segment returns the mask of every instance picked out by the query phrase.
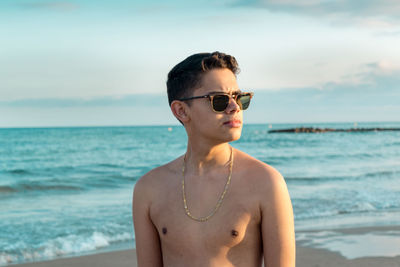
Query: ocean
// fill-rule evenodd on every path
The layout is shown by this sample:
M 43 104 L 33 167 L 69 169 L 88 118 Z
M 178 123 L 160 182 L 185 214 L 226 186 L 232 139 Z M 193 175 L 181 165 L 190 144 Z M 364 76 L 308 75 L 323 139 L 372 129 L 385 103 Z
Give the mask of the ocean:
M 0 265 L 36 261 L 115 250 L 135 248 L 131 210 L 132 193 L 136 181 L 150 169 L 173 160 L 185 152 L 187 139 L 183 126 L 137 126 L 129 127 L 13 128 L 0 128 Z M 269 133 L 267 131 L 301 126 L 339 128 L 368 127 L 400 127 L 400 122 L 394 123 L 341 123 L 245 125 L 241 139 L 232 143 L 233 146 L 273 166 L 281 172 L 287 183 L 294 210 L 296 229 L 318 229 L 366 226 L 400 225 L 400 131 L 377 132 L 359 132 L 299 133 Z

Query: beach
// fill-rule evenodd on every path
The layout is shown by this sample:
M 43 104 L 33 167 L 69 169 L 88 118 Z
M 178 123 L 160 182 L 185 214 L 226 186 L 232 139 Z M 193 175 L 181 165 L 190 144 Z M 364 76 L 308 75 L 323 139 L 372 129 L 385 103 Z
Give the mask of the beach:
M 326 250 L 301 247 L 297 247 L 297 267 L 335 267 L 339 266 L 344 267 L 373 267 L 377 266 L 382 267 L 396 267 L 400 266 L 400 256 L 394 257 L 365 257 L 353 260 L 347 260 L 336 253 L 330 252 Z M 56 260 L 44 262 L 23 264 L 19 265 L 12 265 L 16 267 L 70 267 L 74 266 L 97 267 L 137 267 L 135 250 L 124 250 L 126 251 L 112 252 L 101 254 Z
M 325 232 L 337 232 L 344 241 L 342 247 L 330 248 L 331 249 L 305 246 L 317 240 L 304 239 L 296 241 L 296 267 L 335 267 L 339 266 L 346 267 L 396 267 L 400 266 L 400 235 L 395 235 L 400 233 L 400 226 L 386 226 L 384 227 L 364 227 L 344 229 L 330 229 L 306 231 L 299 231 L 295 236 L 304 234 L 309 236 L 312 234 L 320 236 Z M 124 250 L 77 257 L 67 258 L 41 262 L 11 265 L 17 267 L 70 267 L 74 266 L 97 267 L 133 267 L 137 266 L 135 248 L 128 250 Z M 346 237 L 363 237 L 378 233 L 383 234 L 389 237 L 397 246 L 393 246 L 388 247 L 390 242 L 386 243 L 387 248 L 382 244 L 372 242 L 368 243 L 357 243 L 354 238 L 349 247 L 346 241 Z M 348 255 L 364 251 L 364 256 L 349 258 L 342 255 L 344 249 Z M 369 249 L 376 251 L 377 256 L 370 256 Z M 324 243 L 328 248 L 331 244 L 328 240 Z M 394 251 L 391 256 L 386 256 L 391 250 Z M 383 252 L 379 253 L 379 245 Z M 334 240 L 338 240 L 337 236 Z M 335 249 L 340 251 L 334 251 Z
M 296 267 L 335 267 L 339 266 L 344 267 L 396 267 L 400 266 L 400 246 L 398 248 L 399 256 L 389 257 L 378 256 L 372 257 L 368 256 L 352 259 L 348 259 L 341 255 L 340 253 L 318 248 L 306 247 L 301 244 L 301 242 L 297 242 L 296 253 Z M 12 265 L 16 267 L 74 267 L 79 266 L 92 267 L 136 267 L 136 253 L 134 249 L 117 251 L 91 255 L 40 262 Z M 344 230 L 347 234 L 355 234 L 366 233 L 366 228 L 356 228 Z M 398 227 L 386 227 L 385 230 L 389 232 L 399 230 L 400 226 Z M 369 228 L 370 231 L 379 230 L 375 228 Z M 373 244 L 364 244 L 368 246 Z M 398 239 L 399 243 L 400 244 L 400 239 Z
M 323 249 L 305 247 L 297 244 L 296 251 L 296 267 L 335 267 L 339 266 L 344 267 L 396 267 L 400 266 L 400 256 L 390 257 L 364 257 L 353 259 L 347 259 L 338 253 Z M 135 249 L 125 250 L 77 257 L 60 259 L 42 262 L 11 265 L 17 267 L 73 267 L 77 266 L 94 267 L 135 267 L 137 266 Z
M 365 257 L 353 260 L 347 260 L 338 254 L 326 250 L 301 247 L 297 247 L 297 251 L 296 255 L 297 259 L 296 267 L 335 267 L 339 266 L 344 267 L 373 267 L 377 266 L 382 267 L 396 267 L 400 266 L 400 256 L 394 257 Z M 135 250 L 124 250 L 126 251 L 112 252 L 101 254 L 71 258 L 35 263 L 30 263 L 18 265 L 12 265 L 16 267 L 70 267 L 74 266 L 97 267 L 137 267 Z

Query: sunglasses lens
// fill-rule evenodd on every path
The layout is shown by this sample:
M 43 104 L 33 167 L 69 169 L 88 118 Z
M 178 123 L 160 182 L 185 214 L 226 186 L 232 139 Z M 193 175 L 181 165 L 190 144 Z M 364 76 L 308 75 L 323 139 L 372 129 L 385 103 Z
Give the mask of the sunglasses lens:
M 213 109 L 218 112 L 220 112 L 224 111 L 227 107 L 229 103 L 230 97 L 227 95 L 214 95 L 213 100 Z
M 251 95 L 249 94 L 245 94 L 247 95 L 239 95 L 238 98 L 238 104 L 242 110 L 246 110 L 249 106 L 251 98 Z

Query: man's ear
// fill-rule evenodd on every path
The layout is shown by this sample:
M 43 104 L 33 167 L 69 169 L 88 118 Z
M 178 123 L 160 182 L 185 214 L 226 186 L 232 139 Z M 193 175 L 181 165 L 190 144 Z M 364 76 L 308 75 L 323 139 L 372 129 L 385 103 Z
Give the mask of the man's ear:
M 187 122 L 191 119 L 190 118 L 188 115 L 188 105 L 182 101 L 174 100 L 171 104 L 171 106 L 170 107 L 173 114 L 177 119 L 183 123 Z

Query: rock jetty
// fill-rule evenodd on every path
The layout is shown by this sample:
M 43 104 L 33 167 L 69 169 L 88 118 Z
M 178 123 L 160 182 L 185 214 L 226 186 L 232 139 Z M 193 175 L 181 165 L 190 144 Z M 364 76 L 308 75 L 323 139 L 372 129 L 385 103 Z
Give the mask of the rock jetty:
M 316 133 L 337 132 L 362 132 L 381 131 L 400 131 L 400 128 L 354 128 L 344 129 L 324 128 L 303 127 L 296 127 L 298 128 L 281 129 L 273 130 L 269 130 L 268 133 Z

